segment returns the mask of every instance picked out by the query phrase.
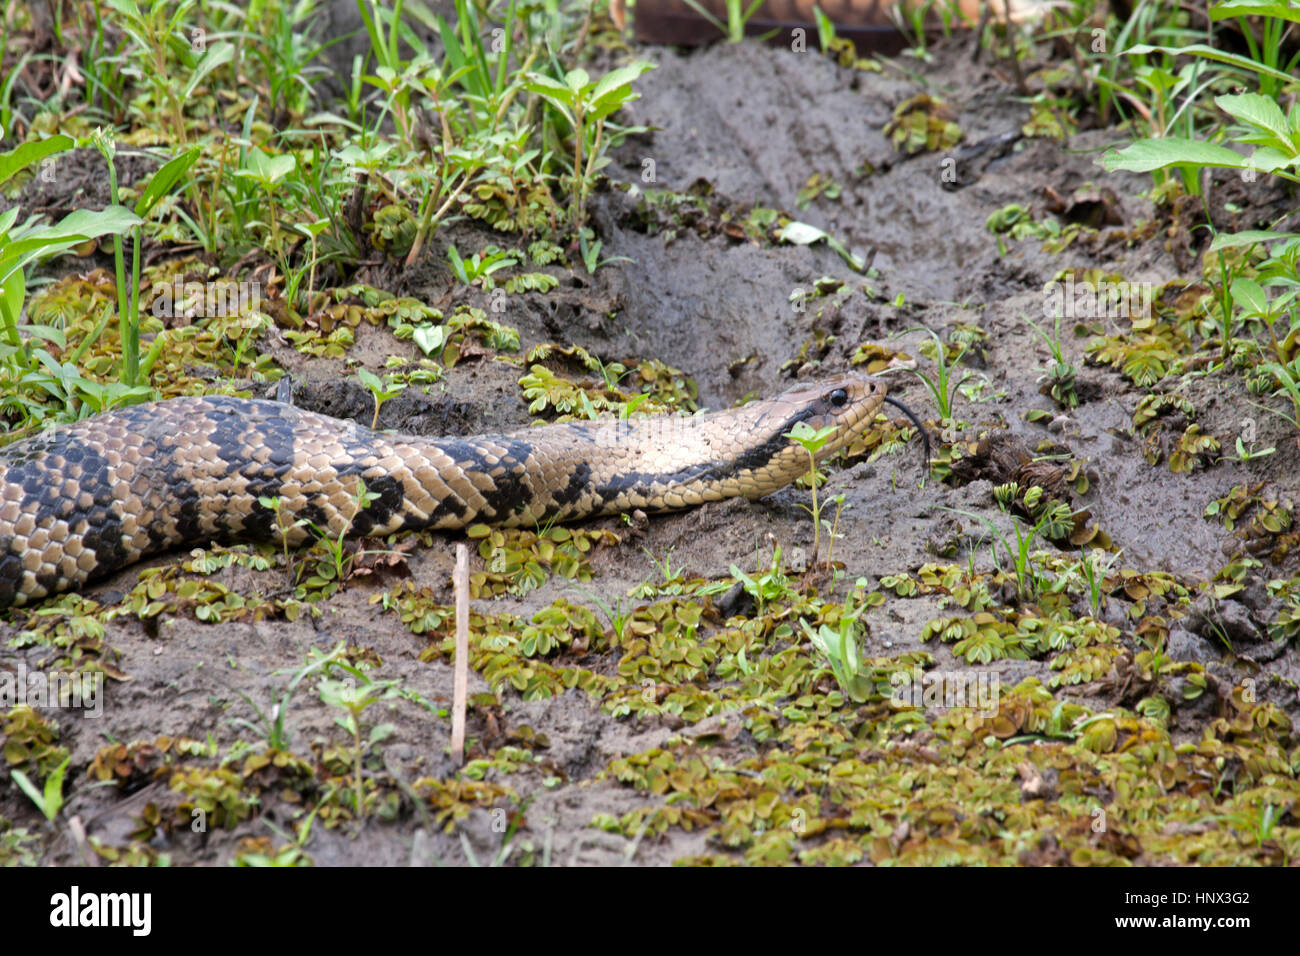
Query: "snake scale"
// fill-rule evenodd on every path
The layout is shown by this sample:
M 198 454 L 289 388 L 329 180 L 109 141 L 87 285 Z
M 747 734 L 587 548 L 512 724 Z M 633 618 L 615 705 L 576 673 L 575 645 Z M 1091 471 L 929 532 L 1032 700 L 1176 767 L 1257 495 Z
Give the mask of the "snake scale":
M 734 496 L 757 499 L 790 483 L 808 470 L 807 452 L 785 436 L 799 422 L 837 428 L 818 456 L 819 460 L 845 447 L 866 429 L 885 400 L 904 409 L 877 378 L 846 375 L 738 408 L 695 416 L 549 424 L 508 434 L 436 439 L 391 435 L 273 401 L 220 397 L 181 398 L 123 408 L 0 448 L 0 608 L 21 605 L 108 575 L 152 553 L 214 541 L 276 539 L 282 530 L 292 545 L 307 539 L 310 526 L 335 534 L 382 535 L 413 529 L 459 529 L 476 522 L 514 526 L 631 511 L 671 511 Z M 359 479 L 374 499 L 359 510 Z M 279 514 L 262 504 L 258 499 L 278 499 Z

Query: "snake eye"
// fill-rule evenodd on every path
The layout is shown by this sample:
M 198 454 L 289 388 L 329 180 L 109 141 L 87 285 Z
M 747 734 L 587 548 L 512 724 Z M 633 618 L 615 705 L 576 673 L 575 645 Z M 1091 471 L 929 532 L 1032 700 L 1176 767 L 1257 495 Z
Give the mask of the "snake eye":
M 832 405 L 837 408 L 843 407 L 847 403 L 848 399 L 847 392 L 843 389 L 835 389 L 829 395 L 829 400 Z

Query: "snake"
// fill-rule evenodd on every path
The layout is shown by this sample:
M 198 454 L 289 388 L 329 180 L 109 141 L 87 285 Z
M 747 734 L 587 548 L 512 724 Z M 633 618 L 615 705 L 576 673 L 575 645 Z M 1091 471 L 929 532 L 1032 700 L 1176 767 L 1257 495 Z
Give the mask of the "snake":
M 502 434 L 437 438 L 391 434 L 275 401 L 221 396 L 183 397 L 119 408 L 0 447 L 0 608 L 18 606 L 101 579 L 154 553 L 213 542 L 274 540 L 296 545 L 321 534 L 371 537 L 422 529 L 453 531 L 476 523 L 523 527 L 630 512 L 665 513 L 731 497 L 762 498 L 809 472 L 809 452 L 790 435 L 799 424 L 833 430 L 814 456 L 818 463 L 846 448 L 869 427 L 884 402 L 903 409 L 929 441 L 918 419 L 876 377 L 851 373 L 818 382 L 800 384 L 772 398 L 692 417 L 666 415 L 552 423 Z

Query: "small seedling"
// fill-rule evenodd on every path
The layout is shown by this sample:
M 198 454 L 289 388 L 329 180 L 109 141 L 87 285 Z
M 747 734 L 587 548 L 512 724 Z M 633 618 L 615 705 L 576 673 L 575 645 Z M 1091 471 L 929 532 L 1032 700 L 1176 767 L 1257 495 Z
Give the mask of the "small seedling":
M 808 423 L 800 421 L 796 424 L 790 432 L 783 435 L 802 446 L 808 454 L 809 466 L 807 477 L 811 490 L 812 502 L 811 507 L 803 506 L 812 516 L 814 524 L 814 543 L 812 561 L 809 567 L 816 568 L 818 563 L 821 523 L 821 507 L 818 501 L 817 490 L 819 484 L 825 480 L 825 476 L 817 467 L 816 455 L 835 434 L 837 426 L 831 425 L 815 430 Z
M 235 691 L 255 713 L 258 724 L 238 717 L 231 722 L 238 727 L 243 727 L 255 733 L 266 741 L 268 747 L 277 751 L 288 751 L 292 734 L 286 723 L 287 716 L 293 693 L 306 678 L 341 658 L 345 645 L 340 644 L 327 655 L 322 655 L 313 648 L 309 651 L 307 663 L 291 674 L 289 681 L 268 713 L 259 708 L 243 691 Z M 285 674 L 289 671 L 277 671 L 276 674 Z
M 858 578 L 854 592 L 847 597 L 835 627 L 820 623 L 815 629 L 802 619 L 800 623 L 806 636 L 828 662 L 832 673 L 846 698 L 856 703 L 866 703 L 872 691 L 872 668 L 862 660 L 859 644 L 862 628 L 859 618 L 867 606 L 866 602 L 857 603 L 856 596 L 865 594 L 867 583 L 866 578 Z
M 1245 464 L 1253 460 L 1265 458 L 1276 453 L 1276 445 L 1257 449 L 1246 445 L 1241 436 L 1237 436 L 1235 443 L 1236 456 L 1224 456 L 1221 461 L 1234 461 L 1240 464 Z
M 759 567 L 753 577 L 746 574 L 735 564 L 730 565 L 730 573 L 755 600 L 760 617 L 769 603 L 790 594 L 789 581 L 782 566 L 782 548 L 774 546 L 770 567 L 765 572 Z
M 606 619 L 617 644 L 622 645 L 624 638 L 625 632 L 634 610 L 631 606 L 625 607 L 623 596 L 618 597 L 612 606 L 593 593 L 575 585 L 575 589 L 584 595 L 594 603 Z
M 1100 617 L 1102 600 L 1104 596 L 1103 583 L 1106 576 L 1119 558 L 1120 553 L 1116 553 L 1108 559 L 1103 559 L 1102 549 L 1094 549 L 1091 556 L 1087 555 L 1081 547 L 1079 561 L 1076 568 L 1087 583 L 1090 605 L 1094 617 Z
M 487 245 L 481 252 L 475 253 L 468 259 L 462 258 L 454 244 L 448 248 L 447 257 L 453 272 L 460 281 L 466 285 L 471 285 L 478 282 L 486 287 L 491 282 L 490 277 L 495 272 L 515 265 L 517 261 L 508 251 L 500 249 L 494 245 Z
M 846 505 L 846 498 L 844 494 L 840 493 L 830 500 L 836 504 L 834 518 L 827 529 L 828 535 L 828 544 L 827 565 L 833 566 L 833 550 L 835 541 L 839 538 L 838 527 L 841 515 Z
M 1078 407 L 1079 399 L 1074 387 L 1077 371 L 1074 365 L 1065 359 L 1060 336 L 1060 314 L 1055 317 L 1055 327 L 1053 333 L 1049 335 L 1027 316 L 1023 316 L 1024 320 L 1032 328 L 1048 347 L 1053 357 L 1053 362 L 1045 369 L 1045 373 L 1039 381 L 1046 383 L 1047 392 L 1064 410 Z
M 32 801 L 50 823 L 57 817 L 63 806 L 63 782 L 66 771 L 71 759 L 70 755 L 58 766 L 54 768 L 46 779 L 43 790 L 37 788 L 22 770 L 15 769 L 11 770 L 11 777 L 18 786 Z
M 357 515 L 366 509 L 380 497 L 379 493 L 368 491 L 363 479 L 358 478 L 356 492 L 353 499 L 354 510 L 335 535 L 313 523 L 308 524 L 317 534 L 316 547 L 323 549 L 328 563 L 318 562 L 315 574 L 304 583 L 309 588 L 340 588 L 348 576 L 354 554 L 350 554 L 345 542 Z
M 1026 532 L 1023 523 L 1014 515 L 1010 515 L 1016 542 L 1014 548 L 1008 538 L 987 518 L 969 511 L 941 506 L 942 510 L 966 516 L 983 524 L 994 538 L 1001 543 L 1014 569 L 1018 599 L 1022 602 L 1035 601 L 1042 590 L 1043 583 L 1035 571 L 1030 555 L 1030 550 L 1033 544 L 1052 517 L 1052 512 L 1045 513 L 1034 526 Z M 995 546 L 989 545 L 995 566 L 1002 570 L 997 558 Z
M 286 571 L 291 587 L 293 583 L 292 563 L 290 554 L 289 535 L 294 528 L 306 526 L 306 519 L 299 519 L 288 525 L 284 525 L 283 502 L 280 497 L 259 496 L 258 501 L 261 506 L 273 512 L 276 520 L 276 529 L 281 539 L 283 557 Z
M 1288 365 L 1274 362 L 1261 364 L 1260 370 L 1273 376 L 1278 384 L 1278 388 L 1275 394 L 1285 394 L 1292 403 L 1292 414 L 1288 415 L 1285 411 L 1271 409 L 1253 402 L 1251 404 L 1284 419 L 1294 427 L 1300 430 L 1300 358 Z
M 358 369 L 357 375 L 360 380 L 372 394 L 374 401 L 374 413 L 372 419 L 372 429 L 377 428 L 380 410 L 383 403 L 401 393 L 407 386 L 403 383 L 396 382 L 386 383 L 376 375 L 365 369 Z
M 600 252 L 603 246 L 603 241 L 596 239 L 590 242 L 588 238 L 594 236 L 590 229 L 582 228 L 579 241 L 581 257 L 588 273 L 593 276 L 601 266 L 617 262 L 634 262 L 631 258 L 624 256 L 614 256 L 602 259 L 600 257 Z
M 329 657 L 326 671 L 338 669 L 348 676 L 341 678 L 322 676 L 317 685 L 321 700 L 327 705 L 341 709 L 345 713 L 335 717 L 335 722 L 353 737 L 354 761 L 355 808 L 358 821 L 365 818 L 363 774 L 363 760 L 367 750 L 392 735 L 396 728 L 389 722 L 372 727 L 364 746 L 361 737 L 361 716 L 368 707 L 380 701 L 400 697 L 397 681 L 374 681 L 362 670 L 343 661 L 341 644 Z
M 685 0 L 693 10 L 726 36 L 729 43 L 739 43 L 744 40 L 746 25 L 762 4 L 763 0 L 754 0 L 747 8 L 743 4 L 743 0 L 726 0 L 727 22 L 723 23 L 700 3 L 696 0 Z
M 964 370 L 959 380 L 955 377 L 954 371 L 967 350 L 965 344 L 952 360 L 948 360 L 946 348 L 939 336 L 929 329 L 913 328 L 906 332 L 922 331 L 931 336 L 934 341 L 936 352 L 936 373 L 933 379 L 917 369 L 906 369 L 924 383 L 939 412 L 941 420 L 952 420 L 953 404 L 957 391 L 970 375 L 970 371 Z

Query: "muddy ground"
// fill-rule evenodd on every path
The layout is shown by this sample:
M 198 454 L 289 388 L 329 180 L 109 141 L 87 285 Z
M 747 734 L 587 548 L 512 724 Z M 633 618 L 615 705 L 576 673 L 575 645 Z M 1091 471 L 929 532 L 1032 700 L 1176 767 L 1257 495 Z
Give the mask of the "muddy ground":
M 543 342 L 576 343 L 604 357 L 658 358 L 693 378 L 702 405 L 714 408 L 783 389 L 791 380 L 845 369 L 856 346 L 870 340 L 919 358 L 922 326 L 942 334 L 956 323 L 978 324 L 988 335 L 976 375 L 988 380 L 981 403 L 957 398 L 968 440 L 1001 428 L 1035 446 L 1049 438 L 1086 463 L 1092 487 L 1074 500 L 1110 538 L 1124 568 L 1171 574 L 1194 593 L 1228 561 L 1236 539 L 1203 511 L 1235 485 L 1265 482 L 1264 497 L 1295 497 L 1300 454 L 1291 426 L 1250 406 L 1239 380 L 1193 380 L 1188 388 L 1204 429 L 1229 448 L 1247 418 L 1272 457 L 1176 473 L 1145 461 L 1131 418 L 1142 392 L 1109 369 L 1084 365 L 1084 339 L 1065 334 L 1066 357 L 1079 368 L 1080 407 L 1063 415 L 1038 388 L 1048 351 L 1022 318 L 1042 316 L 1044 286 L 1062 267 L 1098 268 L 1158 286 L 1187 272 L 1160 240 L 1078 243 L 1055 255 L 1036 240 L 1009 240 L 1004 254 L 984 224 L 992 212 L 1013 201 L 1042 210 L 1046 187 L 1066 196 L 1087 180 L 1114 191 L 1119 233 L 1157 214 L 1140 194 L 1148 178 L 1104 173 L 1093 160 L 1117 133 L 1092 129 L 1063 142 L 1016 137 L 1028 114 L 1003 73 L 958 41 L 935 47 L 932 63 L 907 59 L 879 74 L 844 68 L 820 56 L 748 44 L 691 51 L 638 50 L 656 63 L 627 119 L 654 129 L 623 144 L 609 173 L 618 184 L 705 195 L 712 211 L 773 207 L 826 230 L 869 259 L 873 273 L 864 278 L 824 244 L 806 247 L 737 240 L 703 222 L 672 223 L 638 209 L 639 195 L 614 186 L 594 198 L 594 222 L 606 255 L 630 258 L 597 271 L 567 270 L 556 292 L 515 297 L 501 321 L 519 330 L 524 351 Z M 491 860 L 503 844 L 499 821 L 522 807 L 487 797 L 455 819 L 438 818 L 405 791 L 418 778 L 455 779 L 449 748 L 452 671 L 446 655 L 420 657 L 435 643 L 371 603 L 393 580 L 356 579 L 326 603 L 322 617 L 205 624 L 186 614 L 165 615 L 151 627 L 126 614 L 108 623 L 106 656 L 123 679 L 108 681 L 105 713 L 96 721 L 49 710 L 72 756 L 63 821 L 74 818 L 98 846 L 128 848 L 147 804 L 175 805 L 166 774 L 136 779 L 125 791 L 87 779 L 87 768 L 106 743 L 190 737 L 228 756 L 235 741 L 258 739 L 233 721 L 254 718 L 245 697 L 267 707 L 312 646 L 326 651 L 342 640 L 379 662 L 374 678 L 395 681 L 441 710 L 435 715 L 406 699 L 379 703 L 365 721 L 396 726 L 367 764 L 398 797 L 394 820 L 314 826 L 303 850 L 317 864 L 458 864 Z M 490 755 L 522 727 L 548 739 L 535 764 L 487 774 L 525 803 L 510 862 L 659 865 L 687 859 L 742 862 L 754 855 L 707 824 L 627 833 L 592 821 L 664 807 L 669 796 L 617 780 L 611 762 L 657 749 L 735 768 L 784 744 L 671 715 L 612 716 L 580 689 L 533 701 L 474 672 L 469 692 L 498 698 L 469 712 L 470 754 Z M 779 543 L 792 570 L 806 566 L 813 539 L 805 490 L 790 488 L 759 502 L 733 501 L 651 519 L 635 533 L 618 519 L 597 523 L 623 539 L 592 551 L 593 580 L 580 588 L 558 574 L 525 595 L 474 601 L 476 610 L 529 617 L 561 597 L 588 606 L 625 601 L 667 555 L 686 578 L 726 579 L 733 563 L 751 571 Z M 833 469 L 825 493 L 847 498 L 834 553 L 850 580 L 916 572 L 955 529 L 981 535 L 979 523 L 943 509 L 967 509 L 1009 528 L 984 477 L 959 486 L 922 479 L 918 442 L 890 454 Z M 384 406 L 380 426 L 434 435 L 524 426 L 530 421 L 514 366 L 489 360 L 463 361 L 426 395 L 413 388 Z M 1292 721 L 1299 713 L 1300 653 L 1264 639 L 1232 649 L 1180 622 L 1187 608 L 1166 611 L 1170 658 L 1198 662 L 1228 688 L 1250 677 Z M 927 650 L 940 670 L 984 669 L 1010 687 L 1029 677 L 1050 681 L 1049 656 L 971 666 L 941 642 L 920 640 L 927 620 L 956 612 L 934 594 L 902 599 L 870 610 L 864 653 L 875 658 Z M 229 828 L 156 830 L 145 854 L 166 853 L 173 864 L 227 865 L 251 836 L 280 849 L 303 810 L 267 786 L 257 812 Z M 896 104 L 923 90 L 947 99 L 965 135 L 957 184 L 943 182 L 941 154 L 901 155 L 882 132 Z M 371 399 L 336 359 L 310 359 L 273 340 L 263 345 L 297 382 L 299 404 L 368 423 Z M 38 835 L 31 847 L 40 863 L 72 864 L 90 856 L 89 843 L 64 823 L 49 829 L 15 787 L 0 783 L 0 815 Z M 437 241 L 428 266 L 403 275 L 385 266 L 364 279 L 434 304 L 487 299 L 453 284 Z M 293 697 L 288 717 L 296 753 L 348 743 L 331 710 L 306 686 Z M 410 580 L 449 603 L 455 535 L 410 552 Z M 407 345 L 363 323 L 350 356 L 373 371 Z M 1168 729 L 1174 745 L 1196 740 L 1224 708 L 1222 701 L 1175 712 Z M 796 312 L 790 297 L 824 276 L 879 293 L 848 295 Z M 13 646 L 26 618 L 0 626 L 5 666 L 39 667 L 51 649 Z M 1100 680 L 1054 691 L 1099 712 L 1120 705 L 1122 694 Z M 907 762 L 908 734 L 861 730 L 863 753 Z M 1130 652 L 1145 648 L 1125 600 L 1117 596 L 1102 613 Z M 215 579 L 240 592 L 274 592 L 281 572 L 219 571 Z M 937 413 L 914 376 L 893 371 L 891 391 L 932 421 Z M 107 606 L 137 585 L 137 566 L 85 592 Z M 799 191 L 813 172 L 833 179 L 843 191 L 799 209 Z M 978 859 L 989 838 L 963 831 L 944 837 L 953 859 Z M 1271 613 L 1266 595 L 1260 608 L 1225 602 L 1247 634 Z M 1040 840 L 995 861 L 1058 862 Z M 1120 855 L 1142 864 L 1176 859 L 1177 854 L 1145 845 Z M 451 234 L 464 244 L 494 240 L 488 230 L 460 224 Z M 908 847 L 905 805 L 891 819 L 893 848 Z M 835 338 L 790 364 L 817 330 Z M 1255 583 L 1292 573 L 1293 567 L 1251 570 Z M 1052 426 L 1023 419 L 1030 409 L 1051 409 Z M 991 570 L 988 547 L 973 550 L 975 569 Z M 185 556 L 169 554 L 143 567 L 173 566 Z M 703 627 L 715 631 L 727 615 L 718 612 Z M 1011 804 L 1035 797 L 1011 788 Z M 1025 743 L 1045 753 L 1061 743 Z

